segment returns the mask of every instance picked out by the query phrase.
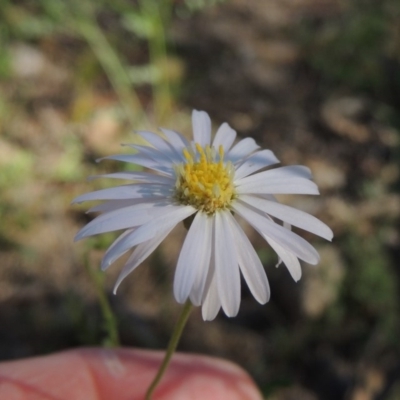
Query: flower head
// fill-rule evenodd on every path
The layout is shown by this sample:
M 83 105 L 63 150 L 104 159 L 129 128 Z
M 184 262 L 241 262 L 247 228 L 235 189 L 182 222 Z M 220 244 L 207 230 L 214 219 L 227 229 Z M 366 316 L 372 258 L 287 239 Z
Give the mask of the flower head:
M 221 307 L 228 316 L 236 316 L 240 303 L 240 271 L 256 300 L 263 304 L 269 300 L 270 289 L 264 268 L 252 245 L 233 215 L 239 215 L 254 227 L 276 252 L 296 282 L 301 276 L 300 259 L 311 264 L 317 264 L 319 260 L 318 252 L 306 241 L 291 230 L 291 224 L 331 241 L 333 234 L 329 227 L 314 217 L 294 208 L 278 203 L 273 194 L 319 194 L 316 184 L 311 181 L 310 170 L 303 166 L 290 166 L 269 168 L 280 162 L 270 150 L 261 150 L 252 138 L 244 138 L 233 146 L 237 133 L 224 122 L 211 141 L 211 122 L 207 113 L 194 110 L 192 116 L 194 141 L 190 142 L 180 134 L 172 130 L 162 129 L 163 137 L 151 132 L 138 132 L 149 146 L 131 145 L 138 153 L 111 156 L 106 158 L 138 164 L 151 172 L 126 172 L 102 175 L 106 177 L 132 180 L 131 184 L 100 190 L 82 195 L 75 199 L 76 203 L 92 200 L 106 200 L 101 204 L 94 207 L 88 211 L 102 213 L 82 229 L 76 236 L 76 240 L 92 235 L 126 229 L 106 252 L 102 262 L 102 270 L 106 268 L 118 258 L 135 247 L 119 276 L 114 291 L 118 288 L 122 280 L 149 256 L 179 222 L 187 220 L 191 222 L 178 259 L 174 281 L 174 294 L 177 301 L 182 304 L 189 298 L 194 305 L 201 305 L 203 318 L 207 320 L 213 320 Z

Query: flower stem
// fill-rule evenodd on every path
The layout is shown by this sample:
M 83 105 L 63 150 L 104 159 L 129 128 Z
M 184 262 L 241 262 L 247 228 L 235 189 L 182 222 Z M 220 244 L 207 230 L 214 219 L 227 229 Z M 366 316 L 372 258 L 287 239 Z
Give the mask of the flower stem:
M 84 261 L 84 265 L 91 279 L 94 284 L 98 297 L 100 308 L 104 321 L 104 327 L 106 331 L 107 335 L 103 342 L 103 346 L 108 347 L 118 347 L 120 344 L 118 329 L 118 323 L 115 315 L 113 312 L 105 291 L 104 286 L 104 276 L 101 271 L 97 271 L 91 267 L 88 254 L 85 254 Z
M 190 301 L 191 300 L 187 300 L 182 310 L 170 340 L 163 360 L 159 368 L 155 377 L 149 387 L 146 393 L 145 400 L 152 400 L 152 395 L 164 374 L 175 351 L 180 339 L 182 333 L 193 307 Z

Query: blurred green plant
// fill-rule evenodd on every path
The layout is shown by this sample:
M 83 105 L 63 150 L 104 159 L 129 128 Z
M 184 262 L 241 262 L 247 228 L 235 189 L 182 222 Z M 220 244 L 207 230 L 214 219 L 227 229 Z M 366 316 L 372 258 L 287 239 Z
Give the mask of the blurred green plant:
M 111 1 L 73 0 L 66 2 L 62 0 L 40 0 L 34 4 L 28 1 L 15 4 L 8 0 L 4 0 L 0 12 L 0 30 L 3 41 L 22 40 L 36 40 L 56 35 L 67 35 L 85 40 L 105 73 L 120 101 L 126 119 L 132 128 L 142 124 L 149 125 L 143 103 L 139 97 L 138 87 L 144 84 L 151 86 L 153 111 L 156 120 L 161 121 L 172 112 L 173 100 L 170 88 L 171 80 L 178 79 L 182 72 L 177 64 L 167 55 L 167 38 L 166 34 L 171 18 L 174 2 L 170 0 L 142 0 L 136 3 L 125 0 Z M 148 64 L 130 65 L 126 58 L 119 54 L 113 41 L 113 32 L 106 29 L 100 23 L 101 17 L 108 13 L 113 18 L 117 18 L 124 29 L 135 37 L 145 43 L 148 51 Z M 0 53 L 0 76 L 6 74 L 8 70 L 7 42 Z M 136 47 L 138 42 L 131 40 L 131 45 Z
M 349 234 L 343 242 L 342 249 L 347 260 L 348 270 L 342 289 L 342 293 L 337 305 L 332 310 L 337 319 L 336 322 L 342 325 L 345 319 L 349 318 L 355 323 L 358 319 L 360 324 L 370 320 L 374 326 L 379 328 L 388 340 L 396 338 L 397 328 L 400 322 L 398 317 L 399 311 L 396 278 L 395 272 L 392 267 L 382 240 L 379 237 L 379 233 L 370 236 L 362 237 L 356 234 Z M 340 304 L 346 304 L 345 308 Z
M 98 61 L 102 67 L 115 91 L 118 96 L 124 111 L 125 117 L 133 129 L 140 122 L 148 121 L 141 103 L 127 72 L 128 68 L 122 58 L 117 54 L 97 20 L 97 15 L 102 11 L 101 6 L 108 5 L 108 2 L 97 3 L 89 0 L 83 0 L 79 1 L 73 0 L 67 3 L 59 0 L 40 0 L 44 12 L 69 31 L 72 35 L 77 35 L 85 40 L 95 55 Z
M 6 45 L 7 44 L 6 37 L 6 33 L 4 27 L 0 25 L 0 79 L 4 79 L 9 77 L 11 70 L 11 58 L 9 52 L 9 50 Z M 2 104 L 1 104 L 3 99 L 0 99 L 0 117 L 2 113 Z
M 145 120 L 146 117 L 139 99 L 135 91 L 131 89 L 131 84 L 127 70 L 113 49 L 103 32 L 97 24 L 95 18 L 91 18 L 87 15 L 83 14 L 81 10 L 76 12 L 77 16 L 75 20 L 76 28 L 89 44 L 107 75 L 124 108 L 126 118 L 128 119 L 132 127 L 136 126 L 139 120 Z M 139 118 L 135 117 L 139 114 Z
M 400 65 L 400 36 L 398 20 L 400 16 L 400 3 L 390 0 L 377 1 L 373 0 L 351 0 L 342 6 L 342 11 L 336 16 L 314 21 L 310 19 L 303 21 L 301 32 L 298 36 L 303 48 L 306 62 L 312 67 L 323 75 L 326 81 L 334 85 L 346 86 L 358 90 L 364 91 L 387 98 L 394 85 L 400 90 L 400 78 L 398 74 L 391 74 L 390 71 Z
M 228 0 L 185 0 L 185 4 L 187 8 L 191 11 L 195 11 L 203 9 L 207 7 L 209 7 L 217 5 L 226 1 Z
M 227 0 L 186 0 L 182 2 L 174 0 L 140 0 L 133 2 L 126 0 L 72 0 L 67 2 L 63 0 L 39 0 L 33 3 L 27 0 L 16 3 L 9 0 L 3 0 L 0 12 L 0 36 L 5 45 L 0 47 L 0 76 L 6 76 L 9 70 L 8 42 L 22 40 L 35 41 L 60 35 L 83 39 L 90 48 L 119 98 L 125 119 L 133 129 L 143 124 L 149 126 L 147 115 L 148 108 L 138 90 L 139 86 L 150 85 L 152 93 L 152 112 L 156 121 L 162 121 L 170 115 L 173 108 L 174 98 L 171 86 L 181 78 L 183 71 L 182 65 L 174 58 L 169 56 L 167 50 L 167 31 L 174 13 L 184 8 L 189 14 L 207 7 L 212 7 Z M 119 29 L 124 28 L 130 46 L 136 49 L 144 43 L 148 56 L 148 62 L 132 65 L 127 54 L 122 55 L 118 48 L 122 45 L 113 41 L 114 29 L 108 29 L 103 19 L 108 20 L 118 19 Z M 77 71 L 78 76 L 85 71 Z M 125 40 L 122 47 L 127 45 Z
M 0 191 L 22 183 L 28 179 L 31 174 L 34 158 L 30 152 L 19 148 L 9 147 L 4 143 L 0 142 L 2 146 L 2 150 L 0 160 L 0 167 L 1 171 L 0 178 Z
M 351 261 L 352 267 L 348 278 L 352 287 L 352 297 L 373 314 L 378 315 L 385 311 L 387 314 L 390 310 L 394 311 L 396 303 L 396 287 L 393 273 L 390 269 L 390 264 L 387 259 L 386 252 L 382 247 L 382 241 L 374 237 L 362 238 L 353 236 L 348 239 L 346 248 L 348 256 Z
M 124 13 L 123 22 L 126 28 L 147 41 L 149 45 L 149 54 L 151 62 L 148 66 L 142 67 L 142 71 L 146 71 L 148 79 L 152 83 L 154 107 L 155 113 L 161 120 L 172 111 L 171 96 L 168 78 L 168 74 L 162 72 L 164 69 L 168 69 L 168 61 L 166 39 L 166 27 L 169 23 L 171 18 L 172 5 L 169 0 L 139 0 L 139 10 L 133 9 Z M 135 80 L 137 69 L 131 69 L 130 72 L 133 79 Z
M 57 181 L 64 182 L 73 182 L 80 181 L 84 179 L 84 172 L 81 167 L 81 164 L 83 156 L 83 148 L 82 143 L 77 136 L 73 135 L 65 135 L 62 140 L 64 152 L 62 154 L 59 158 L 57 164 L 52 172 L 52 178 Z
M 32 40 L 41 38 L 52 34 L 61 28 L 56 25 L 54 20 L 48 15 L 40 13 L 38 8 L 39 3 L 28 2 L 16 4 L 10 0 L 2 0 L 0 11 L 0 24 L 2 33 L 10 40 L 14 38 L 21 40 Z

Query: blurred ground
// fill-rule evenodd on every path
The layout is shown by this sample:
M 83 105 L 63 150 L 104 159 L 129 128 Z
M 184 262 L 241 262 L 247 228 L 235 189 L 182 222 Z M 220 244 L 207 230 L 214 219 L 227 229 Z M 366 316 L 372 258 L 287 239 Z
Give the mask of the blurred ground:
M 95 163 L 96 158 L 120 152 L 120 142 L 130 142 L 130 127 L 152 129 L 160 125 L 189 133 L 191 108 L 207 110 L 216 124 L 227 121 L 243 136 L 252 136 L 264 147 L 272 149 L 283 164 L 305 164 L 311 168 L 322 193 L 318 198 L 281 196 L 283 201 L 315 215 L 330 225 L 336 234 L 332 245 L 302 232 L 320 251 L 322 261 L 318 267 L 303 265 L 303 277 L 299 283 L 293 282 L 284 267 L 275 268 L 275 255 L 255 233 L 248 231 L 266 268 L 272 290 L 272 300 L 265 306 L 258 305 L 245 288 L 239 316 L 230 320 L 221 315 L 212 323 L 204 323 L 197 309 L 192 316 L 181 343 L 181 350 L 215 355 L 238 362 L 254 377 L 267 399 L 282 400 L 334 399 L 357 400 L 400 398 L 399 318 L 400 204 L 400 34 L 398 22 L 400 7 L 396 1 L 272 0 L 234 0 L 195 11 L 177 0 L 164 20 L 170 57 L 162 62 L 150 52 L 162 42 L 137 32 L 147 32 L 134 13 L 136 2 L 86 2 L 88 15 L 76 11 L 60 23 L 53 2 L 5 1 L 0 12 L 0 359 L 13 359 L 75 346 L 101 343 L 106 335 L 93 281 L 84 265 L 97 270 L 101 257 L 114 236 L 109 234 L 73 245 L 74 233 L 89 220 L 84 207 L 69 205 L 76 195 L 115 183 L 106 181 L 86 181 L 87 176 L 126 168 L 114 162 Z M 117 296 L 110 295 L 121 261 L 104 274 L 106 289 L 119 322 L 122 345 L 164 349 L 179 311 L 172 294 L 173 273 L 184 230 L 178 228 L 153 256 L 121 285 Z M 135 108 L 135 99 L 117 90 L 112 74 L 97 52 L 102 41 L 96 30 L 97 26 L 128 65 L 132 83 L 145 112 Z M 129 118 L 124 112 L 129 101 L 133 108 Z M 165 98 L 165 82 L 169 82 L 169 95 Z

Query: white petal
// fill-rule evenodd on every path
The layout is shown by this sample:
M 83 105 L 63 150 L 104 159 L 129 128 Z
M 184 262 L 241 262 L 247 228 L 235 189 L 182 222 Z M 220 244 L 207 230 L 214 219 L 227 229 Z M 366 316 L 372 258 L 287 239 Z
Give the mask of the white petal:
M 170 185 L 154 184 L 145 183 L 139 184 L 126 185 L 109 188 L 87 193 L 77 197 L 72 202 L 72 204 L 81 203 L 86 201 L 99 200 L 129 200 L 137 198 L 145 198 L 157 196 L 164 197 L 170 196 L 171 187 Z
M 151 240 L 151 234 L 147 236 L 140 233 L 142 232 L 136 233 L 137 229 L 135 230 L 129 230 L 128 234 L 124 233 L 120 238 L 111 245 L 106 252 L 103 258 L 101 268 L 102 270 L 106 270 L 112 263 L 124 254 L 135 246 L 144 242 Z
M 297 166 L 292 166 L 288 167 L 282 167 L 254 174 L 235 181 L 237 194 L 249 194 L 251 193 L 258 194 L 311 194 L 315 195 L 319 194 L 318 188 L 316 184 L 309 180 L 308 168 L 297 168 Z
M 282 226 L 286 229 L 287 229 L 291 231 L 292 229 L 291 225 L 286 222 L 285 223 L 284 221 Z M 274 266 L 276 266 L 277 269 L 282 262 L 282 260 L 279 256 L 278 258 L 278 263 Z M 266 235 L 262 236 L 268 241 L 268 239 L 264 236 Z M 276 199 L 273 199 L 271 200 L 276 202 Z
M 179 205 L 177 206 L 173 205 L 173 206 L 164 207 L 160 207 L 161 211 L 158 211 L 157 214 L 153 214 L 153 218 L 145 224 L 137 228 L 134 233 L 139 237 L 143 237 L 147 240 L 152 238 L 158 234 L 161 230 L 166 229 L 171 225 L 175 226 L 176 225 L 183 220 L 196 212 L 196 209 L 191 206 L 183 206 Z M 154 208 L 150 210 L 149 209 L 148 214 L 153 213 Z
M 89 177 L 88 180 L 103 178 L 121 179 L 130 180 L 147 183 L 159 183 L 174 186 L 175 182 L 175 178 L 165 176 L 157 175 L 153 173 L 138 171 L 134 171 L 132 172 L 129 171 L 125 172 L 121 172 L 106 174 L 98 175 Z
M 165 238 L 170 232 L 174 226 L 172 226 L 160 232 L 150 240 L 144 243 L 138 245 L 130 257 L 119 275 L 113 290 L 115 295 L 120 284 L 125 277 L 129 274 L 145 260 L 156 248 Z
M 151 239 L 156 236 L 161 232 L 169 229 L 170 230 L 181 221 L 195 212 L 194 208 L 190 206 L 174 206 L 165 211 L 165 213 L 154 218 L 147 223 L 139 227 L 130 234 L 126 236 L 115 245 L 109 249 L 103 259 L 102 268 L 106 268 L 129 249 L 135 246 Z
M 239 186 L 250 183 L 257 182 L 269 179 L 274 180 L 278 179 L 295 178 L 311 179 L 311 173 L 309 168 L 304 166 L 297 165 L 288 166 L 280 167 L 266 171 L 262 172 L 236 180 L 235 183 Z
M 243 275 L 252 294 L 259 303 L 264 304 L 270 299 L 270 289 L 267 277 L 263 266 L 257 254 L 245 233 L 232 215 L 229 216 L 232 231 L 236 245 L 235 246 L 237 253 L 238 262 Z
M 279 163 L 279 161 L 271 150 L 263 150 L 257 152 L 253 154 L 248 158 L 236 169 L 235 174 L 235 180 L 238 180 L 255 172 L 263 168 Z
M 157 150 L 163 153 L 170 153 L 174 151 L 174 147 L 167 141 L 158 134 L 153 132 L 147 131 L 137 131 L 137 134 L 141 136 L 147 142 Z
M 276 202 L 278 202 L 278 201 L 274 195 L 270 194 L 257 194 L 256 196 L 261 198 L 265 198 L 264 199 Z
M 183 161 L 184 157 L 181 153 L 183 149 L 189 146 L 189 143 L 187 139 L 181 134 L 175 131 L 167 129 L 161 128 L 160 129 L 164 134 L 173 147 L 177 149 L 180 153 Z
M 202 222 L 203 226 L 199 227 L 198 230 L 203 230 L 205 237 L 206 242 L 203 246 L 204 250 L 204 254 L 202 254 L 203 261 L 197 263 L 197 269 L 196 276 L 194 281 L 193 286 L 190 292 L 190 299 L 193 305 L 197 306 L 201 305 L 202 301 L 204 297 L 203 295 L 205 287 L 210 265 L 212 243 L 214 224 L 213 225 L 214 220 L 212 217 L 208 217 L 205 213 L 202 217 L 205 221 Z
M 258 231 L 262 234 L 272 239 L 287 250 L 295 254 L 299 258 L 311 264 L 317 264 L 319 260 L 319 254 L 308 242 L 296 234 L 286 229 L 247 207 L 242 203 L 237 201 L 232 204 L 234 210 L 245 219 Z
M 198 212 L 195 217 L 191 225 L 184 242 L 180 253 L 176 269 L 174 281 L 174 294 L 177 302 L 184 303 L 187 299 L 192 290 L 197 275 L 202 274 L 201 293 L 203 289 L 210 261 L 211 248 L 212 224 L 212 219 L 203 213 Z M 200 303 L 201 298 L 195 303 Z
M 138 198 L 130 200 L 131 199 L 125 200 L 112 200 L 102 203 L 90 208 L 86 213 L 99 212 L 107 212 L 137 204 L 144 203 L 152 203 L 163 200 L 166 200 L 166 198 L 154 197 L 147 198 Z
M 221 307 L 221 303 L 219 298 L 217 285 L 216 278 L 214 270 L 210 279 L 210 283 L 208 287 L 207 294 L 203 303 L 202 308 L 202 316 L 204 321 L 210 321 L 214 319 L 218 313 Z
M 148 142 L 148 143 L 159 151 L 170 151 L 171 147 L 167 143 L 161 136 L 153 132 L 149 131 L 136 131 L 136 133 Z
M 163 153 L 173 160 L 180 160 L 181 158 L 179 151 L 174 148 L 171 144 L 158 135 L 152 132 L 144 131 L 139 131 L 138 134 L 144 138 L 148 142 L 158 150 L 159 152 Z
M 138 150 L 141 155 L 144 155 L 166 168 L 172 168 L 172 164 L 177 161 L 176 160 L 175 155 L 170 152 L 168 153 L 162 152 L 157 149 L 148 146 L 134 145 L 128 144 L 127 146 L 136 149 L 134 150 Z
M 213 141 L 213 147 L 217 149 L 218 149 L 220 145 L 222 145 L 224 149 L 225 152 L 228 152 L 235 140 L 236 136 L 236 131 L 231 128 L 227 123 L 223 123 L 219 128 L 217 132 Z
M 107 232 L 111 232 L 117 230 L 135 227 L 146 223 L 157 217 L 166 213 L 171 212 L 180 207 L 162 202 L 164 203 L 141 203 L 108 212 L 97 217 L 81 229 L 76 235 L 74 240 L 77 241 L 85 237 Z
M 255 151 L 260 148 L 252 138 L 248 137 L 240 141 L 230 150 L 226 156 L 226 160 L 228 160 L 234 163 L 239 162 L 242 158 L 246 157 Z
M 102 260 L 101 268 L 103 271 L 107 269 L 111 263 L 105 263 L 105 258 L 110 252 L 112 253 L 114 248 L 123 240 L 134 232 L 135 228 L 133 228 L 127 230 L 120 235 L 111 245 L 107 250 Z M 123 255 L 126 251 L 130 250 L 128 249 L 124 251 L 123 251 L 116 257 L 114 258 L 116 259 Z
M 315 234 L 328 240 L 332 240 L 333 234 L 332 230 L 325 224 L 318 219 L 309 214 L 291 207 L 278 203 L 270 201 L 253 196 L 245 195 L 241 195 L 240 200 L 260 210 L 261 211 L 288 223 Z
M 203 147 L 210 145 L 211 141 L 211 121 L 209 116 L 206 112 L 202 111 L 193 110 L 192 115 L 192 120 L 193 132 L 194 142 L 199 144 Z
M 270 238 L 266 237 L 265 238 L 270 245 L 278 255 L 281 261 L 285 264 L 289 271 L 293 279 L 297 282 L 301 278 L 302 272 L 300 263 L 297 257 L 292 253 L 281 246 L 276 242 Z
M 240 301 L 240 275 L 234 240 L 227 215 L 228 211 L 223 211 L 215 213 L 215 264 L 217 284 L 218 291 L 222 307 L 227 316 L 231 317 L 236 316 L 239 309 Z
M 209 269 L 206 281 L 205 288 L 203 292 L 202 307 L 202 315 L 204 320 L 208 320 L 210 321 L 214 319 L 221 308 L 221 304 L 218 292 L 216 277 L 215 272 L 215 245 L 214 247 L 215 240 L 214 236 L 215 230 L 214 228 L 211 250 L 211 257 Z M 215 225 L 215 219 L 214 222 Z
M 170 164 L 170 162 L 166 165 L 154 160 L 143 154 L 117 154 L 119 155 L 114 155 L 101 158 L 95 161 L 99 162 L 103 160 L 116 160 L 138 165 L 144 167 L 154 170 L 166 175 L 173 176 L 173 170 Z

